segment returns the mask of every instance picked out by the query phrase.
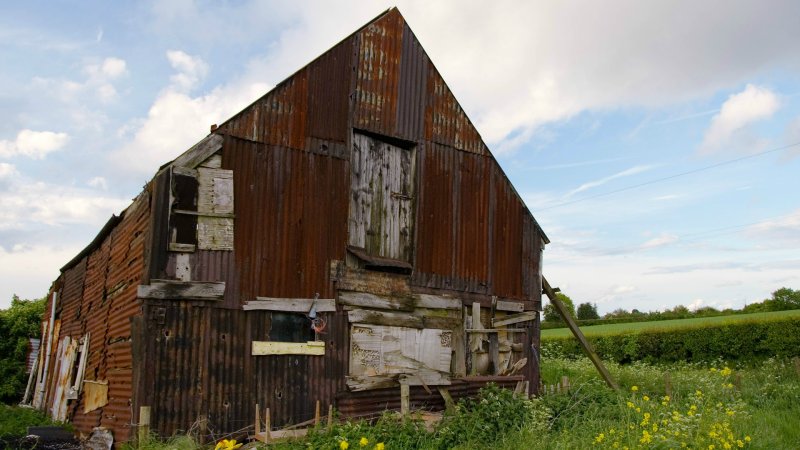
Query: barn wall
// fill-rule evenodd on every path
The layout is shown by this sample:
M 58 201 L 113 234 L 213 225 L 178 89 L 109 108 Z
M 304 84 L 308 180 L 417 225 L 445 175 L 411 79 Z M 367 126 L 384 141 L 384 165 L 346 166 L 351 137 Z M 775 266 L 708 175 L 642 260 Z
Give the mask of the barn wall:
M 144 192 L 125 211 L 120 221 L 97 245 L 92 251 L 64 270 L 53 287 L 58 294 L 56 317 L 58 335 L 54 337 L 52 346 L 42 347 L 51 351 L 51 360 L 47 378 L 47 399 L 43 407 L 48 411 L 52 408 L 57 381 L 55 375 L 60 368 L 56 353 L 58 343 L 66 337 L 79 340 L 89 333 L 90 337 L 84 380 L 108 382 L 108 404 L 84 414 L 85 389 L 76 400 L 69 400 L 67 404 L 67 419 L 71 420 L 79 432 L 88 434 L 96 425 L 112 429 L 116 440 L 126 440 L 130 432 L 133 372 L 134 368 L 131 343 L 131 319 L 140 313 L 141 303 L 137 298 L 136 290 L 143 277 L 146 232 L 150 210 L 148 193 Z M 51 308 L 48 303 L 45 321 Z M 52 301 L 52 291 L 47 302 Z

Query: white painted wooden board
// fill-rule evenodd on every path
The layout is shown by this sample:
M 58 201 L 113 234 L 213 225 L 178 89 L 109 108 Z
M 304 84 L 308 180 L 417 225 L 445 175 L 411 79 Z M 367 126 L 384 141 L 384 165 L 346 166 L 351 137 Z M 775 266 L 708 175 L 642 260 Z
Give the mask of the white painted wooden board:
M 198 171 L 198 203 L 197 208 L 199 216 L 197 225 L 198 233 L 198 248 L 210 250 L 233 250 L 233 227 L 234 223 L 232 218 L 203 216 L 203 213 L 220 214 L 233 214 L 234 210 L 233 185 L 233 172 L 229 170 L 200 167 Z
M 452 351 L 452 331 L 435 329 L 418 329 L 376 325 L 354 324 L 351 329 L 350 376 L 379 376 L 391 374 L 411 374 L 418 373 L 427 374 L 436 373 L 449 374 Z
M 335 299 L 315 299 L 287 298 L 256 297 L 256 300 L 247 302 L 243 305 L 243 310 L 264 310 L 309 313 L 313 303 L 316 302 L 316 308 L 317 312 L 336 312 Z

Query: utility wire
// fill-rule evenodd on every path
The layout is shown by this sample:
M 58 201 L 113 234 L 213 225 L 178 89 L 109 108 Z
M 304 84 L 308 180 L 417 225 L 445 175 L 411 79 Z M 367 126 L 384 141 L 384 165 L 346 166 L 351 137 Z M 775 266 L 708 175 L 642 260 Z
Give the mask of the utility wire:
M 551 206 L 537 209 L 536 211 L 539 212 L 557 208 L 597 198 L 619 193 L 641 187 L 676 178 L 704 171 L 745 160 L 784 150 L 800 145 L 800 142 L 791 144 L 750 155 L 745 156 L 722 162 L 661 178 L 656 179 L 611 191 L 561 203 Z

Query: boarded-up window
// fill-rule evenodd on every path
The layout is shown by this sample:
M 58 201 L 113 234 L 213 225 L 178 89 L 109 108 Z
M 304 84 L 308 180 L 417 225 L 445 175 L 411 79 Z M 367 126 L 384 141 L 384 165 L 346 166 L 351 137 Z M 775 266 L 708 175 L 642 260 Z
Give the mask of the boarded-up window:
M 452 331 L 437 329 L 417 329 L 402 327 L 357 324 L 352 326 L 350 360 L 350 377 L 377 377 L 404 374 L 422 378 L 426 384 L 450 384 L 447 380 L 451 365 L 452 345 Z
M 316 335 L 311 327 L 311 321 L 303 314 L 287 312 L 271 312 L 271 325 L 269 335 L 269 340 L 279 342 L 302 342 L 313 341 Z
M 349 244 L 354 247 L 363 248 L 369 255 L 412 263 L 413 252 L 415 193 L 415 149 L 403 148 L 364 134 L 354 133 L 351 160 L 351 185 L 349 231 Z

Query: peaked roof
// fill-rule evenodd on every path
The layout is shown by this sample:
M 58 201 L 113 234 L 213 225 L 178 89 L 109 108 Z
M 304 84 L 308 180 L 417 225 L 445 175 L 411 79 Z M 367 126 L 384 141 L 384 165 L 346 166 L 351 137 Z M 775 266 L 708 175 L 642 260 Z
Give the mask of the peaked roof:
M 277 85 L 273 89 L 218 127 L 216 132 L 270 145 L 312 151 L 321 146 L 338 145 L 343 153 L 352 129 L 366 131 L 402 141 L 440 145 L 494 159 L 485 143 L 397 8 L 387 10 Z M 550 242 L 537 223 L 544 240 Z M 518 200 L 526 207 L 518 193 Z

